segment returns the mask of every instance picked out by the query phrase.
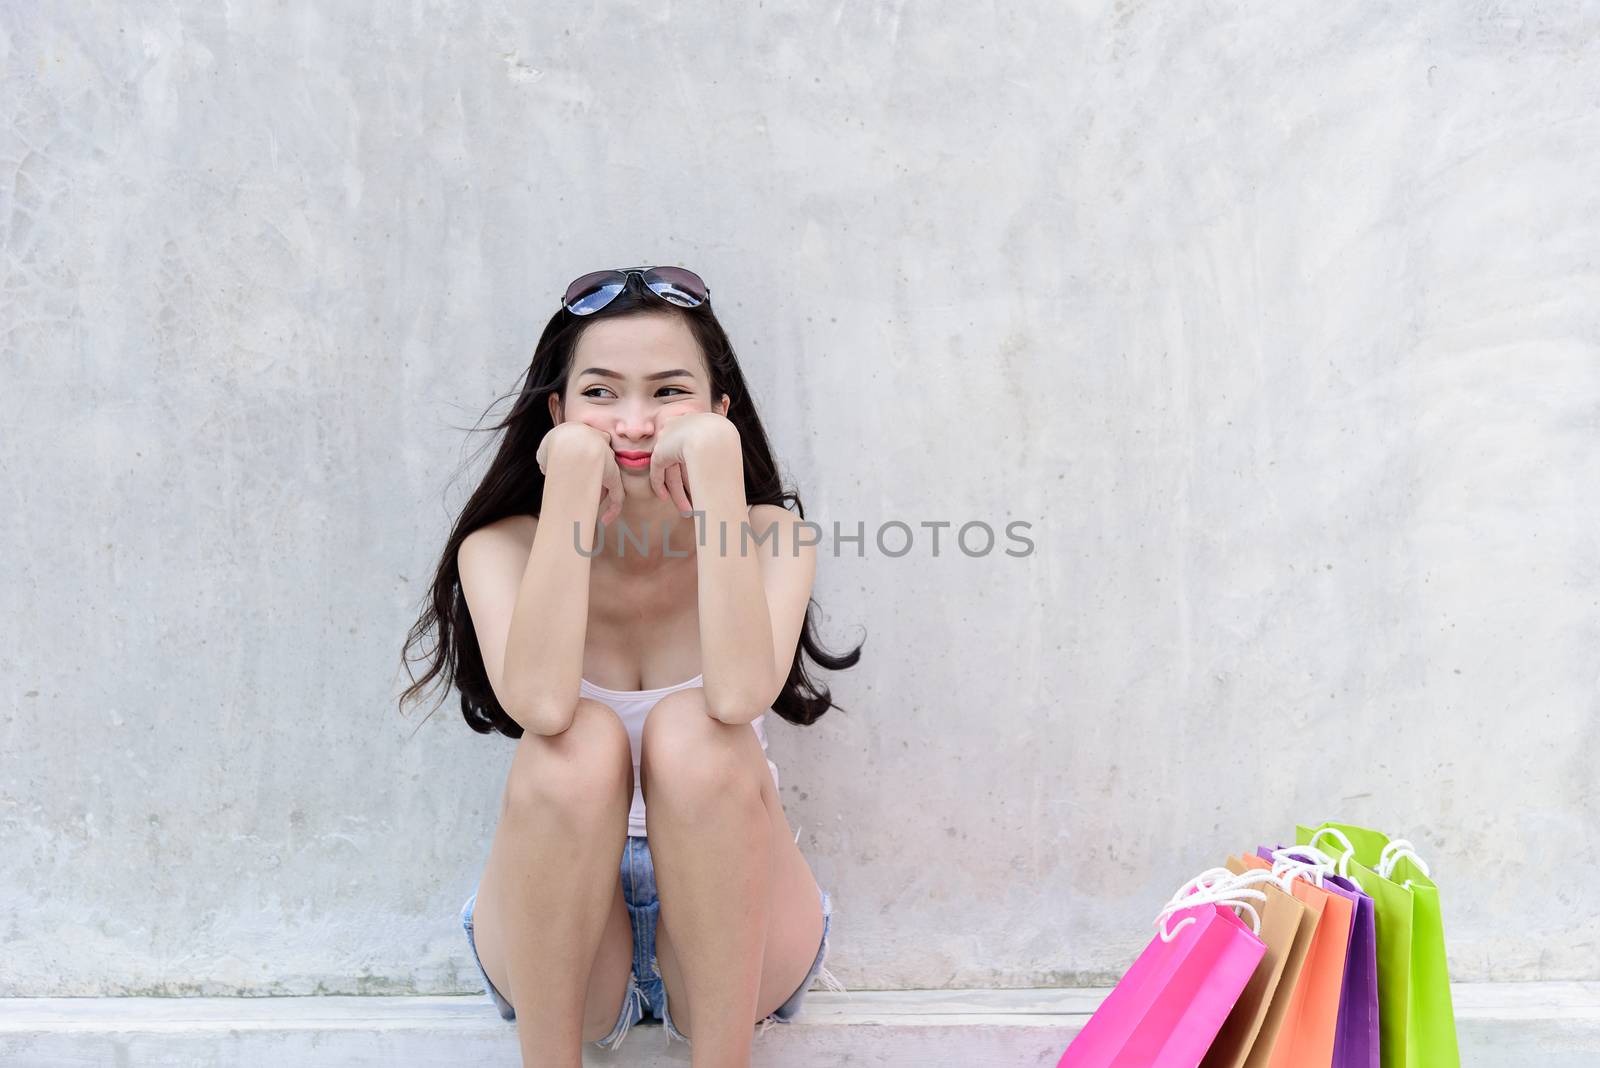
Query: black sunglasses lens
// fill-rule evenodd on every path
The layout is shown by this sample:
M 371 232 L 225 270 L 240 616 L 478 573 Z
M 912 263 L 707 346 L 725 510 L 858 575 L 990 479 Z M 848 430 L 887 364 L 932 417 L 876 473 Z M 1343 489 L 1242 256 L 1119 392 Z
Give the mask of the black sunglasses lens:
M 709 291 L 703 280 L 691 270 L 674 267 L 655 267 L 597 271 L 581 276 L 569 285 L 562 302 L 575 315 L 588 315 L 601 310 L 625 289 L 630 275 L 639 272 L 648 288 L 660 298 L 683 307 L 694 307 L 708 299 Z
M 649 288 L 660 297 L 681 306 L 692 307 L 704 302 L 709 294 L 707 286 L 697 274 L 687 269 L 674 267 L 656 267 L 644 273 L 645 281 Z
M 626 276 L 614 270 L 601 270 L 582 276 L 570 283 L 562 301 L 573 314 L 584 315 L 599 311 L 625 288 Z

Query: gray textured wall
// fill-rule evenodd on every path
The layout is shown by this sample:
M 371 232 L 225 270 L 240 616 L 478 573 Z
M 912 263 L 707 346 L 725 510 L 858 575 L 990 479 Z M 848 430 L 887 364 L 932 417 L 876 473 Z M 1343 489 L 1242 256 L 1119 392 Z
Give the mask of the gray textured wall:
M 471 734 L 450 702 L 428 720 L 395 712 L 399 648 L 486 436 L 462 432 L 519 375 L 563 283 L 594 266 L 677 260 L 707 275 L 808 515 L 822 522 L 1031 521 L 1034 555 L 969 557 L 919 538 L 908 555 L 824 556 L 817 587 L 830 645 L 869 639 L 861 667 L 831 680 L 843 706 L 810 730 L 770 723 L 791 823 L 839 910 L 831 966 L 850 988 L 1108 982 L 1150 935 L 1150 919 L 1180 882 L 1227 856 L 1334 815 L 1411 836 L 1435 866 L 1457 979 L 1597 978 L 1596 759 L 1600 384 L 1600 55 L 1595 4 L 935 5 L 396 5 L 375 10 L 182 3 L 139 15 L 113 4 L 7 7 L 0 19 L 0 361 L 4 645 L 0 653 L 0 892 L 6 914 L 0 994 L 467 991 L 475 981 L 456 913 L 484 861 L 512 743 Z

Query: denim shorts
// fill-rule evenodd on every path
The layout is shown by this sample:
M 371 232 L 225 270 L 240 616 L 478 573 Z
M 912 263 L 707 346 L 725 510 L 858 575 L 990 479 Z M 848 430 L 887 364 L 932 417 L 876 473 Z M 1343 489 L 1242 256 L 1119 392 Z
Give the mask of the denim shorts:
M 670 1039 L 690 1040 L 676 1029 L 668 1010 L 666 992 L 656 958 L 655 937 L 660 908 L 653 863 L 646 836 L 628 836 L 622 856 L 620 872 L 625 902 L 632 922 L 634 953 L 629 985 L 611 1033 L 593 1043 L 597 1048 L 616 1049 L 632 1026 L 649 1015 L 662 1023 Z M 759 1029 L 764 1032 L 771 1023 L 790 1023 L 797 1014 L 810 985 L 818 976 L 829 989 L 844 989 L 825 967 L 833 909 L 830 894 L 819 887 L 824 919 L 822 939 L 815 961 L 793 995 L 762 1022 Z M 491 983 L 477 954 L 473 931 L 472 915 L 477 895 L 476 888 L 461 909 L 460 918 L 486 994 L 503 1019 L 515 1020 L 514 1008 Z

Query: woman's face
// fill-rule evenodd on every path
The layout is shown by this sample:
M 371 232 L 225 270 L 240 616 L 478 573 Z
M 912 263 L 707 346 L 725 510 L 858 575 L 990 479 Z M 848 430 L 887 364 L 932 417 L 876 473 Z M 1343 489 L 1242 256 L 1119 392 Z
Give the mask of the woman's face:
M 726 416 L 729 397 L 713 402 L 709 375 L 698 344 L 687 324 L 677 315 L 637 314 L 599 321 L 583 331 L 576 346 L 565 389 L 559 400 L 553 393 L 549 399 L 552 422 L 579 421 L 608 434 L 614 452 L 649 453 L 666 422 L 685 413 L 714 411 Z M 618 464 L 624 478 L 649 478 L 649 468 Z

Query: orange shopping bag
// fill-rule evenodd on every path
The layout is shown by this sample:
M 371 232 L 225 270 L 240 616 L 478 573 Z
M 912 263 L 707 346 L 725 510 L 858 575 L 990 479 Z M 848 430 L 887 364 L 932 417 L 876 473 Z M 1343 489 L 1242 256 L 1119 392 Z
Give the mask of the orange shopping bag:
M 1353 913 L 1352 901 L 1321 887 L 1321 868 L 1292 856 L 1281 856 L 1273 863 L 1252 855 L 1243 858 L 1250 867 L 1269 870 L 1284 879 L 1285 888 L 1320 916 L 1299 980 L 1295 986 L 1267 1068 L 1304 1068 L 1316 1065 L 1331 1065 Z

